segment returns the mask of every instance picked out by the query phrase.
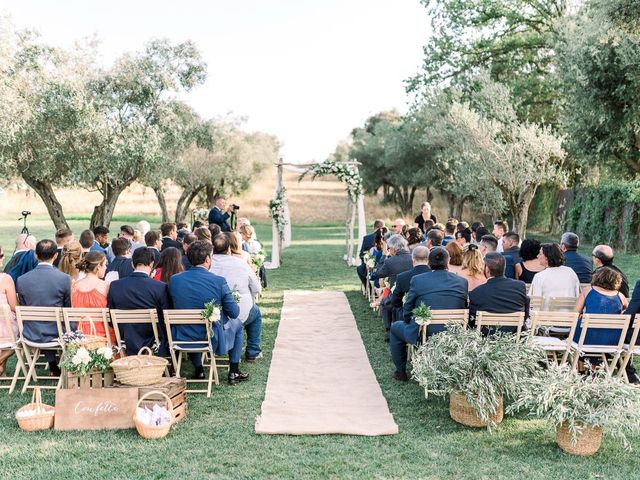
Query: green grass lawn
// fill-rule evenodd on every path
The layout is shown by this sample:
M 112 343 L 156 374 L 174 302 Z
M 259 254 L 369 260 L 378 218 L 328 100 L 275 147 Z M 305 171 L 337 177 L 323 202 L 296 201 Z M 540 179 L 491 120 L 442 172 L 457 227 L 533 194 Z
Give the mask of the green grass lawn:
M 283 268 L 269 272 L 270 286 L 259 303 L 265 317 L 263 337 L 264 360 L 241 367 L 252 375 L 250 381 L 234 387 L 220 385 L 209 399 L 202 395 L 189 395 L 189 414 L 164 440 L 150 441 L 138 437 L 135 431 L 25 433 L 19 430 L 13 416 L 15 411 L 31 399 L 26 395 L 0 393 L 0 470 L 5 478 L 99 479 L 248 478 L 315 478 L 542 479 L 640 478 L 640 458 L 606 437 L 600 452 L 592 458 L 578 458 L 564 453 L 557 448 L 553 434 L 541 421 L 508 417 L 491 436 L 485 430 L 462 427 L 449 419 L 447 403 L 433 396 L 426 400 L 421 389 L 413 381 L 402 385 L 391 378 L 392 366 L 381 323 L 361 294 L 354 269 L 346 267 L 342 259 L 344 243 L 341 226 L 300 226 L 293 229 L 294 245 L 285 251 Z M 259 436 L 254 434 L 254 419 L 260 412 L 284 291 L 288 289 L 336 289 L 346 293 L 357 321 L 371 363 L 400 430 L 399 435 L 384 437 L 330 436 Z M 269 225 L 259 225 L 258 236 L 266 241 L 270 235 Z M 327 365 L 331 369 L 348 370 L 350 365 Z M 53 393 L 45 394 L 46 401 L 53 404 Z M 630 280 L 634 282 L 638 274 L 630 274 Z M 292 364 L 292 375 L 298 374 Z M 633 441 L 637 451 L 640 442 Z

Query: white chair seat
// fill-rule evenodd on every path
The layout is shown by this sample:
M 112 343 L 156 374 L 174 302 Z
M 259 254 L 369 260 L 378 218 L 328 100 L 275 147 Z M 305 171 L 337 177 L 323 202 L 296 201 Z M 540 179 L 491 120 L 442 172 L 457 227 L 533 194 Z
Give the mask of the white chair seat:
M 578 351 L 584 353 L 615 353 L 619 350 L 617 346 L 607 345 L 583 345 L 582 349 L 578 349 L 578 343 L 574 341 L 572 344 L 572 350 Z
M 565 334 L 569 333 L 571 329 L 568 327 L 559 327 L 551 326 L 550 328 L 549 326 L 549 331 L 554 333 L 558 333 Z
M 539 336 L 535 336 L 531 338 L 531 342 L 535 345 L 540 347 L 546 350 L 561 351 L 565 351 L 567 348 L 566 340 L 564 340 L 554 337 Z
M 624 348 L 626 351 L 630 351 L 630 353 L 640 355 L 640 345 L 634 345 L 630 350 L 630 345 L 628 344 L 624 344 Z
M 209 347 L 196 347 L 182 346 L 176 345 L 174 344 L 173 348 L 174 350 L 198 352 L 212 352 L 212 349 Z
M 22 338 L 21 341 L 22 342 L 28 346 L 35 348 L 46 349 L 57 348 L 61 348 L 60 342 L 56 341 L 39 343 L 41 342 L 34 342 L 29 340 L 25 338 Z
M 0 342 L 0 350 L 9 349 L 13 349 L 17 348 L 17 344 L 12 342 Z

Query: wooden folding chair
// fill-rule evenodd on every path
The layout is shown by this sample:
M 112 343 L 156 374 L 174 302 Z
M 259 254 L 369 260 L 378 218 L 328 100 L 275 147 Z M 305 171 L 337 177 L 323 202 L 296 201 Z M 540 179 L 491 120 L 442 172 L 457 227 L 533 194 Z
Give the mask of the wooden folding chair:
M 27 363 L 28 369 L 22 390 L 23 394 L 30 386 L 31 379 L 37 383 L 36 364 L 43 350 L 52 350 L 62 353 L 63 349 L 59 339 L 63 336 L 62 314 L 60 307 L 37 307 L 17 306 L 16 313 L 20 335 L 20 343 L 23 349 Z M 48 342 L 39 342 L 38 339 L 30 339 L 25 335 L 24 326 L 30 322 L 54 323 L 58 334 L 58 339 L 52 340 Z M 56 386 L 40 386 L 40 388 L 53 388 L 57 389 L 61 384 L 62 377 L 51 377 L 52 380 L 57 380 Z
M 593 356 L 602 358 L 607 368 L 608 373 L 611 374 L 617 365 L 623 350 L 626 333 L 629 325 L 630 315 L 592 314 L 583 314 L 582 318 L 581 333 L 578 342 L 572 341 L 570 353 L 572 357 L 572 367 L 576 370 L 578 362 L 580 356 Z M 584 344 L 585 339 L 588 332 L 601 329 L 620 330 L 620 337 L 617 345 Z M 611 356 L 611 361 L 607 364 L 607 354 Z
M 621 363 L 619 369 L 618 376 L 622 376 L 628 381 L 628 377 L 626 373 L 626 368 L 629 362 L 631 361 L 634 354 L 636 355 L 640 354 L 640 345 L 637 345 L 637 341 L 640 331 L 640 318 L 636 317 L 634 323 L 631 337 L 630 342 L 623 345 L 624 350 L 621 356 Z
M 494 313 L 483 311 L 478 311 L 476 314 L 476 327 L 479 332 L 481 332 L 483 327 L 489 329 L 510 328 L 515 328 L 515 339 L 517 343 L 520 339 L 521 332 L 524 325 L 524 312 L 502 313 Z
M 14 390 L 18 380 L 26 378 L 27 370 L 25 366 L 22 348 L 14 331 L 12 313 L 8 305 L 4 304 L 0 306 L 0 320 L 6 327 L 8 335 L 0 338 L 0 351 L 13 351 L 16 357 L 16 363 L 13 375 L 9 377 L 6 373 L 0 376 L 0 389 L 8 389 L 10 395 Z M 11 382 L 5 385 L 1 383 L 5 382 Z M 23 374 L 22 378 L 19 373 Z
M 573 297 L 549 297 L 547 300 L 547 305 L 546 310 L 550 311 L 565 312 L 570 311 L 574 311 L 576 306 L 577 298 Z
M 131 310 L 111 309 L 109 313 L 114 329 L 118 350 L 121 354 L 125 354 L 126 348 L 126 338 L 124 338 L 120 328 L 124 324 L 150 324 L 152 328 L 155 345 L 160 345 L 158 325 L 159 321 L 156 309 L 141 309 Z M 128 352 L 127 350 L 126 355 L 135 355 L 139 352 Z
M 110 320 L 110 313 L 108 308 L 63 308 L 62 311 L 66 331 L 76 330 L 79 322 L 88 320 L 89 322 L 102 324 L 106 333 L 107 346 L 111 348 L 112 344 L 109 326 Z
M 582 292 L 584 289 L 589 288 L 591 287 L 591 283 L 580 283 L 580 291 Z
M 557 353 L 563 353 L 560 364 L 564 364 L 568 356 L 577 323 L 578 316 L 578 312 L 557 312 L 533 311 L 531 314 L 531 328 L 527 341 L 530 345 L 534 345 L 543 349 L 547 355 L 547 357 L 551 357 L 557 364 L 558 360 Z M 568 329 L 569 333 L 568 337 L 564 339 L 548 335 L 549 330 L 554 327 L 564 329 Z M 543 330 L 544 335 L 540 335 L 538 330 Z
M 544 307 L 544 297 L 540 296 L 529 296 L 529 301 L 530 303 L 529 308 L 530 312 L 537 311 L 542 311 Z
M 187 384 L 207 382 L 207 390 L 186 389 L 187 393 L 207 393 L 207 397 L 211 397 L 212 382 L 219 386 L 218 367 L 215 355 L 211 345 L 211 341 L 213 332 L 211 323 L 201 316 L 203 310 L 197 309 L 186 309 L 184 310 L 163 310 L 167 337 L 169 345 L 169 349 L 176 374 L 179 378 L 180 376 L 183 354 L 190 353 L 200 353 L 203 357 L 203 366 L 209 367 L 208 380 L 196 380 L 192 379 L 186 380 Z M 201 339 L 193 341 L 182 341 L 174 340 L 171 328 L 176 327 L 181 325 L 203 325 L 206 331 L 206 336 Z M 207 356 L 209 360 L 208 365 L 206 364 Z

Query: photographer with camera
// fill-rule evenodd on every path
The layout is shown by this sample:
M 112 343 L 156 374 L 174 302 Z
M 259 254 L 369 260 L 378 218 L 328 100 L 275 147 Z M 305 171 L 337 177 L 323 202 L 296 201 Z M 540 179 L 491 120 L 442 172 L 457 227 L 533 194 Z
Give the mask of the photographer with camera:
M 227 207 L 225 197 L 218 197 L 215 201 L 215 206 L 210 211 L 208 217 L 209 224 L 215 224 L 219 226 L 222 232 L 230 232 L 232 228 L 228 220 L 231 217 L 233 221 L 237 212 L 240 208 L 238 205 L 232 204 Z

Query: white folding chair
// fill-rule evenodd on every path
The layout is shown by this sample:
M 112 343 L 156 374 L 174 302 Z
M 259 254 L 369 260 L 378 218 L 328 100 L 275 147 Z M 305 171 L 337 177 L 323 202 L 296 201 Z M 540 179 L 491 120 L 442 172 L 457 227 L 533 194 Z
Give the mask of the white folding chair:
M 87 321 L 94 325 L 98 323 L 102 324 L 104 329 L 105 335 L 107 342 L 107 346 L 112 347 L 112 344 L 109 325 L 110 315 L 108 308 L 63 308 L 62 311 L 66 331 L 76 330 L 80 322 Z M 75 324 L 74 328 L 72 328 L 72 324 Z
M 538 346 L 544 350 L 548 357 L 552 357 L 555 362 L 558 362 L 557 354 L 562 353 L 562 359 L 559 364 L 563 364 L 566 362 L 577 323 L 578 316 L 578 312 L 556 312 L 534 311 L 531 314 L 531 327 L 527 342 L 532 345 Z M 559 327 L 563 329 L 568 329 L 569 333 L 568 337 L 564 339 L 548 335 L 548 331 L 553 327 Z M 540 335 L 538 330 L 542 330 L 547 335 Z
M 632 359 L 634 355 L 640 354 L 640 345 L 637 344 L 637 340 L 639 335 L 640 329 L 640 318 L 635 317 L 634 322 L 631 338 L 630 337 L 630 342 L 623 345 L 624 352 L 621 356 L 621 363 L 619 369 L 618 376 L 622 376 L 628 381 L 628 377 L 626 373 L 626 368 L 629 363 Z
M 139 352 L 130 352 L 126 351 L 126 339 L 121 330 L 122 325 L 126 325 L 135 324 L 142 325 L 146 324 L 151 326 L 153 334 L 155 345 L 159 346 L 160 342 L 158 326 L 159 321 L 156 308 L 150 309 L 141 309 L 131 310 L 111 309 L 109 313 L 114 329 L 118 351 L 122 354 L 135 355 Z
M 576 369 L 578 363 L 579 357 L 584 356 L 600 357 L 606 366 L 608 372 L 611 374 L 615 368 L 622 353 L 626 334 L 629 325 L 630 315 L 592 314 L 583 314 L 581 321 L 581 330 L 578 342 L 572 341 L 570 352 L 572 359 L 572 368 Z M 603 329 L 620 331 L 619 341 L 615 345 L 593 344 L 584 344 L 587 332 L 592 331 L 603 330 Z M 611 355 L 611 361 L 607 363 L 607 355 Z
M 529 296 L 529 300 L 530 304 L 529 307 L 530 312 L 543 310 L 544 304 L 544 297 L 540 296 Z
M 577 298 L 571 297 L 549 297 L 547 300 L 546 310 L 553 312 L 574 312 L 577 300 Z M 550 327 L 550 333 L 563 338 L 569 334 L 569 329 L 564 327 L 554 327 Z
M 14 390 L 18 380 L 26 378 L 27 370 L 25 366 L 22 348 L 14 331 L 13 316 L 11 311 L 8 305 L 2 304 L 0 307 L 0 321 L 6 326 L 7 336 L 0 337 L 0 351 L 12 351 L 16 357 L 16 363 L 13 375 L 10 376 L 5 373 L 0 378 L 0 389 L 8 389 L 10 395 Z M 2 384 L 8 381 L 8 384 Z M 22 373 L 22 377 L 19 375 Z
M 490 329 L 511 328 L 515 328 L 515 339 L 517 343 L 520 339 L 521 332 L 524 325 L 524 312 L 502 313 L 494 313 L 483 311 L 478 311 L 476 314 L 476 328 L 480 333 L 483 327 Z
M 188 309 L 184 310 L 163 310 L 167 337 L 171 356 L 176 376 L 180 377 L 183 354 L 194 353 L 198 353 L 202 355 L 203 359 L 203 367 L 209 367 L 209 372 L 207 380 L 198 380 L 190 379 L 186 380 L 187 384 L 192 383 L 199 383 L 206 382 L 207 386 L 206 390 L 198 389 L 187 389 L 186 392 L 191 393 L 207 393 L 207 397 L 211 397 L 212 386 L 212 382 L 219 386 L 219 379 L 217 369 L 219 368 L 211 344 L 213 332 L 211 323 L 201 316 L 203 310 L 197 309 Z M 203 326 L 206 332 L 202 339 L 188 341 L 174 340 L 172 327 L 179 327 L 185 325 L 199 325 Z M 209 361 L 207 366 L 207 356 Z
M 42 352 L 46 350 L 62 353 L 61 337 L 63 333 L 61 307 L 37 307 L 17 306 L 16 313 L 20 335 L 20 343 L 23 349 L 27 363 L 28 369 L 22 390 L 23 394 L 30 386 L 31 380 L 37 382 L 36 364 Z M 57 331 L 57 338 L 47 342 L 41 342 L 36 339 L 29 338 L 25 333 L 25 325 L 33 322 L 48 323 L 54 324 Z M 40 388 L 58 388 L 61 384 L 62 376 L 50 378 L 57 381 L 56 387 L 40 385 Z

